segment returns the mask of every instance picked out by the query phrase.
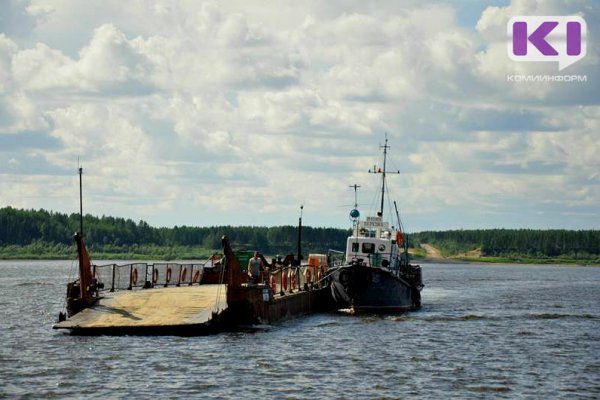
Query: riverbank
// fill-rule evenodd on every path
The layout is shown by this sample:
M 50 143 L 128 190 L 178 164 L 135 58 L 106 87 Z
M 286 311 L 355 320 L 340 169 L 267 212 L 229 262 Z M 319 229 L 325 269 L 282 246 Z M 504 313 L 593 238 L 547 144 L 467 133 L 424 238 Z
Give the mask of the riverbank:
M 483 256 L 475 252 L 453 256 L 444 256 L 440 250 L 429 244 L 423 244 L 418 248 L 410 248 L 409 253 L 416 262 L 426 263 L 455 264 L 475 263 L 480 264 L 518 264 L 581 265 L 600 266 L 600 259 L 579 259 L 564 257 L 533 258 L 524 256 L 506 257 L 491 257 Z M 208 249 L 198 246 L 133 246 L 117 248 L 113 246 L 89 248 L 91 259 L 96 260 L 155 260 L 159 261 L 207 259 L 213 255 L 222 253 L 217 249 Z M 65 245 L 47 246 L 34 243 L 29 245 L 21 246 L 12 245 L 0 247 L 0 260 L 55 260 L 76 259 L 75 247 Z
M 562 256 L 556 257 L 528 257 L 523 255 L 519 255 L 508 257 L 497 257 L 483 256 L 480 251 L 475 250 L 470 252 L 451 256 L 444 256 L 441 250 L 429 244 L 421 244 L 420 248 L 414 249 L 409 249 L 409 252 L 415 261 L 426 263 L 434 263 L 451 264 L 455 263 L 492 264 L 521 264 L 530 265 L 535 264 L 558 265 L 591 266 L 600 266 L 600 258 L 579 259 L 575 258 Z

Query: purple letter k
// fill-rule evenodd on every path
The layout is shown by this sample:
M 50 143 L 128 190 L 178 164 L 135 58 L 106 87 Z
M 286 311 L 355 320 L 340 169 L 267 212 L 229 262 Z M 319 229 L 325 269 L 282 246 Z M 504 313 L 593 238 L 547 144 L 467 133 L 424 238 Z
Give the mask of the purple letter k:
M 544 39 L 558 24 L 558 22 L 543 22 L 528 38 L 527 33 L 527 22 L 515 22 L 513 25 L 513 55 L 527 55 L 527 42 L 530 41 L 543 55 L 550 56 L 558 55 L 558 52 Z

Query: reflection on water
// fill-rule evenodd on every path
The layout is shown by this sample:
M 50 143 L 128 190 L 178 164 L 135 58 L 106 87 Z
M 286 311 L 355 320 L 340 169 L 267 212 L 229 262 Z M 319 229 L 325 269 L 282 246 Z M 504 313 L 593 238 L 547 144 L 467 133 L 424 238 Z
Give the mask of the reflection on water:
M 80 398 L 90 396 L 110 398 L 160 396 L 172 398 L 204 397 L 333 398 L 445 398 L 449 397 L 492 398 L 530 397 L 535 398 L 598 398 L 600 394 L 600 268 L 496 265 L 424 265 L 423 310 L 414 313 L 382 316 L 353 316 L 342 312 L 310 316 L 245 332 L 229 333 L 206 337 L 75 337 L 51 330 L 51 326 L 64 305 L 65 284 L 72 273 L 71 262 L 28 262 L 0 261 L 0 389 L 0 396 Z

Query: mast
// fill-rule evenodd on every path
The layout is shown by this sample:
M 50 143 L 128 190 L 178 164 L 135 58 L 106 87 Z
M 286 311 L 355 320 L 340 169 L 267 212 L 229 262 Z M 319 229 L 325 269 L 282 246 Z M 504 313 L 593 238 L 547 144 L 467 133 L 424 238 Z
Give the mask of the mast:
M 350 185 L 349 187 L 354 189 L 354 195 L 355 199 L 354 206 L 350 213 L 350 216 L 353 221 L 353 231 L 356 227 L 356 231 L 355 236 L 358 237 L 358 219 L 360 215 L 360 213 L 358 209 L 357 196 L 357 191 L 361 186 L 357 184 L 353 184 L 355 185 Z
M 384 203 L 385 192 L 386 176 L 387 173 L 399 174 L 400 172 L 399 170 L 395 171 L 386 171 L 387 161 L 387 150 L 391 147 L 386 143 L 388 143 L 387 132 L 385 138 L 385 143 L 382 147 L 380 144 L 380 149 L 383 149 L 383 168 L 377 168 L 375 165 L 372 170 L 369 169 L 368 173 L 382 174 L 382 178 L 381 197 L 380 211 L 378 212 L 378 216 L 383 217 Z
M 387 138 L 387 134 L 386 134 L 384 147 L 383 145 L 379 147 L 384 149 L 383 167 L 382 176 L 382 185 L 381 202 L 380 211 L 379 215 L 383 217 L 384 202 L 385 188 L 386 167 L 387 151 L 387 150 L 389 146 L 387 144 L 388 140 Z
M 80 289 L 79 297 L 87 302 L 91 299 L 92 295 L 93 276 L 91 264 L 87 250 L 83 240 L 83 218 L 82 195 L 82 167 L 78 167 L 79 178 L 80 212 L 80 224 L 79 231 L 75 235 L 75 240 L 77 244 L 78 258 L 79 261 Z
M 81 236 L 83 236 L 83 220 L 82 201 L 82 167 L 79 167 L 78 171 L 79 173 L 79 187 L 80 207 L 80 228 L 79 233 L 80 231 Z

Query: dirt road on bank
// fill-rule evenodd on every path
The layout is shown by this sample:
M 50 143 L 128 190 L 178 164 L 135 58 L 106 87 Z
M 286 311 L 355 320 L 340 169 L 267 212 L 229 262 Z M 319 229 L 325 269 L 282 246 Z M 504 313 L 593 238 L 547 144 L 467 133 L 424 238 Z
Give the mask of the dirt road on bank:
M 441 254 L 441 253 L 438 249 L 434 247 L 429 244 L 420 244 L 421 248 L 425 249 L 427 253 L 427 258 L 436 259 L 444 259 L 444 258 Z
M 420 244 L 420 247 L 424 249 L 427 253 L 423 261 L 427 262 L 438 263 L 464 263 L 464 261 L 457 260 L 452 258 L 448 258 L 443 256 L 438 248 L 436 248 L 429 244 Z

